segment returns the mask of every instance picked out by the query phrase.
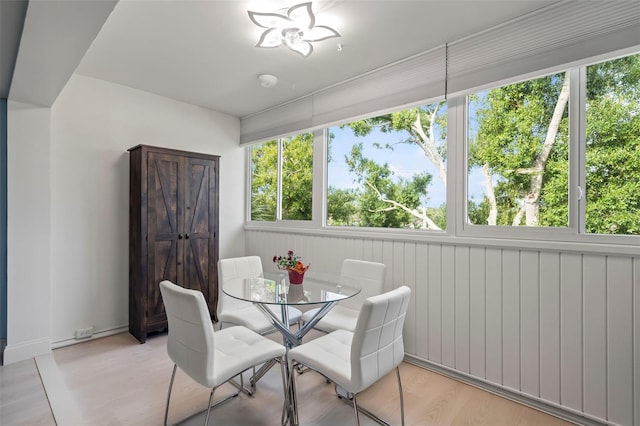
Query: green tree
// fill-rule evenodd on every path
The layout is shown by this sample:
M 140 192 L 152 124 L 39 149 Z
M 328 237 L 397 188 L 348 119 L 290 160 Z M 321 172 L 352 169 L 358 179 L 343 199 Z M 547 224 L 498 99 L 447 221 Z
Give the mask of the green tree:
M 282 219 L 289 220 L 311 220 L 312 215 L 313 151 L 313 135 L 309 133 L 304 133 L 291 138 L 282 138 L 282 170 L 281 177 Z M 272 140 L 252 147 L 251 200 L 251 219 L 257 221 L 275 221 L 277 217 L 278 185 L 278 140 Z
M 334 226 L 360 226 L 360 221 L 358 213 L 358 207 L 357 202 L 359 195 L 357 191 L 352 189 L 341 189 L 330 186 L 328 189 L 327 202 L 327 209 L 328 213 L 327 224 Z
M 359 214 L 357 222 L 362 226 L 443 229 L 446 225 L 446 208 L 428 209 L 421 204 L 428 199 L 428 187 L 434 178 L 428 173 L 417 174 L 411 179 L 400 179 L 394 177 L 387 164 L 380 165 L 362 156 L 362 144 L 355 144 L 346 161 L 361 186 L 356 203 Z M 442 102 L 431 105 L 413 108 L 385 115 L 352 122 L 345 126 L 351 128 L 356 138 L 370 135 L 375 129 L 384 133 L 393 133 L 398 135 L 398 139 L 392 144 L 374 144 L 377 149 L 393 150 L 396 144 L 415 144 L 421 148 L 427 158 L 438 169 L 438 176 L 446 187 L 446 104 Z
M 312 220 L 313 172 L 313 133 L 304 133 L 291 138 L 283 139 L 282 150 L 282 219 L 287 220 Z
M 393 175 L 386 163 L 381 165 L 363 156 L 363 143 L 357 143 L 353 147 L 346 161 L 350 171 L 356 176 L 356 181 L 361 184 L 358 200 L 360 223 L 364 227 L 421 228 L 440 229 L 427 215 L 425 209 L 420 209 L 421 199 L 427 196 L 427 188 L 433 178 L 427 173 L 416 174 L 410 180 L 399 178 L 394 180 Z
M 527 226 L 540 226 L 541 210 L 545 210 L 551 199 L 545 199 L 547 191 L 545 186 L 549 180 L 549 170 L 554 170 L 556 177 L 566 180 L 568 158 L 557 153 L 568 153 L 568 149 L 559 149 L 558 145 L 568 145 L 568 113 L 569 83 L 568 74 L 557 74 L 490 90 L 484 97 L 477 97 L 475 122 L 479 124 L 476 132 L 469 140 L 469 167 L 481 167 L 485 180 L 486 193 L 484 203 L 488 208 L 487 218 L 477 218 L 478 209 L 474 209 L 475 219 L 490 225 L 521 225 L 523 220 Z M 567 187 L 559 190 L 564 194 L 565 206 Z M 567 216 L 562 221 L 567 226 Z
M 607 234 L 640 234 L 640 55 L 634 55 L 587 67 L 586 150 L 586 231 L 590 233 Z
M 278 149 L 276 140 L 272 140 L 258 145 L 251 146 L 251 220 L 256 221 L 276 221 L 277 194 L 277 179 Z

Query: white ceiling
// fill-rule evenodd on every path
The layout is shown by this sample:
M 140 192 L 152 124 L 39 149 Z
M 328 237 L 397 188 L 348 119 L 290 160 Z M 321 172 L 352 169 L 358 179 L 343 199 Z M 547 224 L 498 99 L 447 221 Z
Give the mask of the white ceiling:
M 330 25 L 343 36 L 314 43 L 314 53 L 305 58 L 283 47 L 268 49 L 254 47 L 263 31 L 251 22 L 246 10 L 283 13 L 300 0 L 77 0 L 72 2 L 55 0 L 30 0 L 9 99 L 50 106 L 72 72 L 117 83 L 236 116 L 243 117 L 309 94 L 380 67 L 476 33 L 554 3 L 559 0 L 317 0 L 312 2 L 317 25 Z M 258 83 L 257 76 L 263 73 L 275 74 L 281 81 L 274 87 L 266 89 Z M 342 44 L 342 51 L 338 51 L 337 43 Z
M 274 12 L 303 1 L 266 1 L 214 0 L 194 1 L 120 0 L 77 68 L 77 73 L 125 85 L 236 116 L 242 117 L 302 96 L 396 61 L 461 38 L 548 5 L 553 1 L 419 0 L 325 0 L 312 2 L 317 25 L 328 25 L 337 29 L 343 37 L 314 43 L 314 53 L 305 58 L 283 47 L 268 49 L 254 47 L 262 31 L 250 21 L 247 11 Z M 269 89 L 260 86 L 256 77 L 262 73 L 275 74 L 280 83 Z M 343 45 L 342 51 L 338 51 L 337 42 Z

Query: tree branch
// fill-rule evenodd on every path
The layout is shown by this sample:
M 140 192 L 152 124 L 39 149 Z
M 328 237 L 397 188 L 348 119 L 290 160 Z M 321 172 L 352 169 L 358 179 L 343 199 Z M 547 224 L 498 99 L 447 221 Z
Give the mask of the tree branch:
M 397 208 L 401 209 L 407 212 L 413 216 L 427 223 L 427 229 L 442 230 L 433 221 L 425 214 L 420 213 L 415 210 L 411 209 L 400 203 L 394 200 L 390 200 L 383 196 L 377 188 L 369 182 L 367 180 L 366 183 L 377 195 L 379 200 L 383 202 L 391 204 L 393 206 L 386 209 L 381 209 L 377 211 L 389 211 L 393 210 Z

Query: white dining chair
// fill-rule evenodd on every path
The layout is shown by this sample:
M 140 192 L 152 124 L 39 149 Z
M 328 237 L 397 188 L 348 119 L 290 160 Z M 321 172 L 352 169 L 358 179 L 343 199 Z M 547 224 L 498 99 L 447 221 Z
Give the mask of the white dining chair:
M 345 285 L 352 283 L 356 284 L 362 288 L 361 292 L 355 296 L 341 301 L 318 322 L 313 328 L 327 333 L 335 330 L 342 329 L 350 331 L 354 331 L 360 310 L 364 300 L 371 296 L 377 295 L 383 292 L 386 265 L 382 263 L 351 259 L 344 259 L 340 274 L 340 282 Z M 315 308 L 305 312 L 302 317 L 302 322 L 305 323 L 309 321 L 320 308 Z
M 167 280 L 160 282 L 160 289 L 168 321 L 167 353 L 174 364 L 169 387 L 163 424 L 167 424 L 171 393 L 176 373 L 178 367 L 198 383 L 211 389 L 204 426 L 207 426 L 212 408 L 238 395 L 239 391 L 213 404 L 214 391 L 221 385 L 257 365 L 276 359 L 284 366 L 283 357 L 286 351 L 284 346 L 253 331 L 241 326 L 230 327 L 220 331 L 214 331 L 206 301 L 201 291 L 183 288 Z
M 225 284 L 231 281 L 260 276 L 263 272 L 262 263 L 259 256 L 246 256 L 233 258 L 219 259 L 218 264 L 218 280 L 219 294 L 217 310 L 218 319 L 221 329 L 225 324 L 242 325 L 260 334 L 266 334 L 277 331 L 264 314 L 257 309 L 252 303 L 236 299 L 225 294 L 222 290 Z M 295 307 L 287 306 L 290 325 L 299 324 L 303 313 Z M 281 319 L 280 307 L 274 308 L 268 307 Z
M 336 393 L 343 399 L 352 402 L 355 415 L 355 423 L 359 425 L 359 411 L 379 422 L 386 423 L 374 414 L 358 406 L 356 398 L 358 394 L 372 385 L 395 368 L 400 396 L 401 420 L 404 426 L 404 408 L 402 387 L 399 366 L 404 357 L 404 348 L 402 332 L 411 293 L 409 287 L 403 286 L 388 292 L 367 298 L 363 304 L 358 317 L 355 331 L 337 330 L 322 336 L 289 350 L 288 354 L 290 370 L 288 388 L 295 388 L 295 375 L 293 371 L 295 364 L 299 363 L 323 375 L 336 385 Z M 297 401 L 293 401 L 293 406 L 298 407 Z

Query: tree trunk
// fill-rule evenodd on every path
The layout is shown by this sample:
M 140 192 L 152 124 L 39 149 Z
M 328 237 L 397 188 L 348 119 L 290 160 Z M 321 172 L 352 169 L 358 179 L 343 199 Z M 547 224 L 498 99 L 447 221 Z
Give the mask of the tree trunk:
M 487 223 L 489 225 L 495 226 L 497 223 L 497 204 L 492 180 L 492 176 L 490 172 L 489 165 L 485 164 L 482 168 L 483 173 L 485 180 L 486 192 L 486 197 L 489 203 L 490 207 Z
M 525 198 L 525 220 L 526 226 L 538 226 L 538 222 L 540 203 L 540 197 L 545 166 L 554 145 L 558 131 L 569 97 L 569 74 L 565 73 L 564 82 L 555 107 L 547 132 L 543 146 L 541 151 L 535 160 L 531 171 L 530 188 L 529 192 Z
M 416 114 L 416 119 L 412 127 L 412 133 L 415 139 L 426 155 L 438 170 L 440 178 L 446 188 L 447 181 L 446 172 L 446 168 L 444 160 L 437 148 L 434 133 L 436 116 L 440 108 L 440 104 L 432 112 L 429 122 L 429 133 L 427 134 L 424 130 L 419 110 Z
M 523 217 L 525 213 L 525 206 L 522 206 L 518 211 L 514 218 L 512 222 L 512 226 L 520 226 Z

